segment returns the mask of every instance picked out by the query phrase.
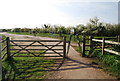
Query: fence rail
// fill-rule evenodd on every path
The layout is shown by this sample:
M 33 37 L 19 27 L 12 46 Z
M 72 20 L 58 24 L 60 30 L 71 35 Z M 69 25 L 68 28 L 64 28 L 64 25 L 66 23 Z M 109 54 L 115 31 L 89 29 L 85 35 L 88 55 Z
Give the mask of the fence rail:
M 108 52 L 113 54 L 120 55 L 120 53 L 109 49 L 105 49 L 105 44 L 111 44 L 116 45 L 120 45 L 120 42 L 108 41 L 104 39 L 106 38 L 101 39 L 103 40 L 93 39 L 92 40 L 92 41 L 99 42 L 103 43 L 102 44 L 102 54 L 104 54 L 104 51 Z
M 6 38 L 0 41 L 2 47 L 1 48 L 1 59 L 4 59 L 5 56 L 7 56 L 7 51 L 6 51 L 7 50 L 7 45 L 6 45 L 7 42 L 6 42 L 7 38 Z M 3 46 L 4 46 L 4 47 Z M 3 48 L 2 48 L 3 47 Z
M 89 50 L 85 50 L 86 46 L 88 46 L 90 47 L 90 49 L 94 49 L 98 48 L 102 49 L 102 54 L 104 54 L 104 52 L 108 52 L 113 54 L 118 55 L 120 56 L 120 52 L 119 52 L 112 50 L 108 49 L 108 47 L 112 47 L 113 44 L 114 45 L 120 46 L 120 36 L 114 37 L 107 37 L 97 38 L 90 36 L 89 43 L 90 41 L 89 46 L 88 44 L 86 45 L 86 40 L 88 40 L 88 38 L 86 39 L 85 35 L 83 38 L 83 55 L 85 55 L 85 51 L 91 51 Z M 97 44 L 97 42 L 102 44 L 98 46 L 100 47 L 95 46 L 94 44 L 96 42 Z M 110 39 L 116 39 L 117 41 L 118 42 L 107 40 Z M 110 44 L 111 46 L 109 46 Z M 108 46 L 108 44 L 109 44 L 109 45 Z
M 37 45 L 32 45 L 32 47 L 43 47 L 43 45 Z M 60 47 L 64 45 L 58 45 L 55 47 Z M 27 45 L 17 45 L 20 46 L 29 46 Z M 54 46 L 52 45 L 44 45 L 45 46 Z M 18 46 L 16 45 L 9 45 L 12 46 Z
M 120 57 L 120 53 L 112 50 L 106 49 L 104 49 L 104 51 L 114 54 L 119 55 Z
M 120 45 L 120 42 L 109 41 L 105 40 L 105 43 L 117 45 Z M 103 40 L 97 39 L 92 39 L 92 41 L 101 42 L 103 42 Z

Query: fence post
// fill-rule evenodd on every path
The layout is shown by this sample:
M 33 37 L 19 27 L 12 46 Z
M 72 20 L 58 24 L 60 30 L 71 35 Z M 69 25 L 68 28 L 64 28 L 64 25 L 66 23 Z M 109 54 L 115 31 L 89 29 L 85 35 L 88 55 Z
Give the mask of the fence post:
M 81 53 L 81 51 L 80 40 L 79 35 L 77 33 L 77 37 L 79 49 L 79 53 Z
M 86 56 L 85 55 L 85 47 L 86 39 L 84 35 L 83 38 L 83 44 L 82 49 L 83 47 L 82 52 L 82 57 Z
M 10 58 L 10 38 L 8 37 L 6 38 L 7 50 L 7 58 Z
M 120 42 L 120 35 L 118 35 L 117 40 L 117 42 Z
M 64 36 L 63 41 L 63 57 L 65 60 L 66 56 L 66 36 Z
M 2 60 L 1 56 L 2 52 L 1 54 L 2 44 L 0 42 L 0 81 L 2 80 Z M 0 35 L 0 40 L 1 42 L 2 38 Z
M 92 40 L 93 38 L 93 36 L 90 36 L 89 40 L 90 38 L 89 42 L 90 48 L 89 54 L 91 55 L 93 51 L 94 44 Z
M 102 55 L 104 55 L 104 51 L 105 45 L 105 38 L 102 38 L 103 42 L 102 43 Z
M 93 40 L 92 42 L 93 36 L 90 36 L 90 43 L 89 41 L 90 45 L 91 50 L 92 49 L 94 45 L 93 44 Z

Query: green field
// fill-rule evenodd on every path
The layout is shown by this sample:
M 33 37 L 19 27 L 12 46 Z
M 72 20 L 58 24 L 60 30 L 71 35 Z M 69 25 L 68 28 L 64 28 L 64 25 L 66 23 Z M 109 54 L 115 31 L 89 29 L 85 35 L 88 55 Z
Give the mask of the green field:
M 55 60 L 49 59 L 42 57 L 17 57 L 9 58 L 8 60 L 7 56 L 3 59 L 2 60 L 2 68 L 3 70 L 2 75 L 2 79 L 14 80 L 19 79 L 23 79 L 21 80 L 26 79 L 45 79 L 49 77 L 47 76 L 45 75 L 49 72 L 47 71 L 52 69 L 49 68 L 52 68 L 54 64 Z M 4 40 L 5 37 L 6 36 L 2 36 Z M 1 45 L 3 46 L 6 44 L 4 43 Z M 18 55 L 20 55 L 19 53 Z M 24 55 L 26 55 L 25 53 Z
M 15 57 L 13 58 L 4 60 L 2 64 L 3 66 L 2 65 L 3 71 L 3 76 L 4 74 L 3 78 L 6 79 L 14 79 L 12 80 L 21 79 L 45 79 L 48 77 L 46 76 L 45 76 L 47 72 L 48 68 L 47 67 L 51 68 L 49 67 L 53 66 L 54 62 L 54 60 L 48 59 L 46 59 L 42 57 Z

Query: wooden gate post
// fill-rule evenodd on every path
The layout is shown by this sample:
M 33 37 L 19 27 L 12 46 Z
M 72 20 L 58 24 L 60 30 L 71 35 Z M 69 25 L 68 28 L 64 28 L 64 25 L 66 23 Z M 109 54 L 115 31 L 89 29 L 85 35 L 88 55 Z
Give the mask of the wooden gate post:
M 8 37 L 6 38 L 7 50 L 7 58 L 10 58 L 10 38 Z
M 66 36 L 64 36 L 63 41 L 63 57 L 65 60 L 66 56 Z
M 91 55 L 93 51 L 94 47 L 93 49 L 94 45 L 94 44 L 92 40 L 93 38 L 93 36 L 90 36 L 89 40 L 90 38 L 89 42 L 90 48 L 89 55 Z
M 2 60 L 1 55 L 2 57 L 1 53 L 2 54 L 1 52 L 2 46 L 0 42 L 0 81 L 2 80 Z M 1 42 L 2 38 L 0 35 L 0 40 Z
M 105 38 L 102 38 L 103 42 L 102 43 L 102 55 L 104 55 L 104 51 L 105 45 Z
M 86 38 L 87 37 L 83 36 L 83 44 L 82 49 L 83 47 L 82 52 L 82 57 L 86 56 L 85 55 L 85 48 Z
M 77 37 L 79 49 L 79 53 L 81 53 L 81 51 L 80 40 L 79 35 L 77 33 Z
M 120 35 L 118 35 L 117 38 L 117 42 L 120 42 Z
M 93 38 L 93 36 L 90 36 L 90 40 L 89 45 L 90 43 L 90 48 L 93 49 L 94 45 L 92 40 Z

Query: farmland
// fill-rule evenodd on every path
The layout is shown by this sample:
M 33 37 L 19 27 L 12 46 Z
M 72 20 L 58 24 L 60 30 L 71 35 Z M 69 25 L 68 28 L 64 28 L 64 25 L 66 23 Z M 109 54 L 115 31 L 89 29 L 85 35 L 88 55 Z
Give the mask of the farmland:
M 84 74 L 79 74 L 82 76 L 84 75 L 84 77 L 71 76 L 72 75 L 66 76 L 65 75 L 63 79 L 68 79 L 68 77 L 71 78 L 71 77 L 75 79 L 76 77 L 79 78 L 91 78 L 94 79 L 94 77 L 92 76 L 88 77 L 90 76 L 87 74 L 85 75 L 84 73 L 87 73 L 86 67 L 89 67 L 89 72 L 90 72 L 97 68 L 104 68 L 102 69 L 108 73 L 108 74 L 117 77 L 119 80 L 120 76 L 120 59 L 119 54 L 120 56 L 120 49 L 119 51 L 120 45 L 119 46 L 120 38 L 119 39 L 120 31 L 120 25 L 104 23 L 98 21 L 100 20 L 96 18 L 93 19 L 90 19 L 89 23 L 85 26 L 80 24 L 81 25 L 77 25 L 74 27 L 66 27 L 59 25 L 50 25 L 45 24 L 41 27 L 43 28 L 36 28 L 32 29 L 28 28 L 23 28 L 7 29 L 9 30 L 4 29 L 3 32 L 9 32 L 4 34 L 5 35 L 11 37 L 12 35 L 12 39 L 15 39 L 14 36 L 21 37 L 26 37 L 25 39 L 31 38 L 32 40 L 31 35 L 34 39 L 37 38 L 40 40 L 43 38 L 44 39 L 48 39 L 52 40 L 57 38 L 58 39 L 62 40 L 63 37 L 66 36 L 66 40 L 72 42 L 70 47 L 71 47 L 68 54 L 68 60 L 67 58 L 64 65 L 60 68 L 62 74 L 69 73 L 70 75 L 70 71 L 67 70 L 71 68 L 73 75 L 74 73 L 74 70 L 72 70 L 73 69 L 77 69 L 75 68 L 79 69 L 75 71 L 75 73 L 77 73 L 77 71 L 81 72 L 81 69 L 79 68 L 85 68 L 85 70 L 82 69 Z M 31 58 L 25 61 L 25 57 L 21 59 L 14 58 L 15 66 L 22 68 L 21 67 L 23 66 L 20 64 L 28 64 L 28 66 L 26 66 L 24 67 L 31 68 L 29 67 L 34 68 L 34 66 L 29 65 L 30 61 L 33 65 L 35 61 L 36 63 L 36 68 L 39 64 L 40 69 L 44 70 L 45 69 L 41 67 L 44 65 L 44 60 L 46 64 L 46 59 L 42 58 L 38 59 Z M 94 72 L 98 75 L 95 76 L 98 78 L 95 79 L 100 79 L 102 78 L 104 79 L 109 77 L 110 78 L 114 78 L 112 77 L 100 72 L 100 71 L 95 70 Z M 27 69 L 25 73 L 24 72 L 23 75 L 18 76 L 18 79 L 22 76 L 34 78 L 36 76 L 37 78 L 37 75 L 31 74 L 33 73 L 28 74 L 24 74 L 27 73 L 29 73 L 28 69 Z M 48 67 L 51 67 L 53 64 L 54 66 L 54 60 L 48 60 L 47 62 L 49 63 Z M 42 77 L 43 75 L 44 77 L 44 72 L 40 74 L 37 74 Z M 100 74 L 104 74 L 102 75 L 108 76 L 106 77 L 102 76 L 97 77 Z M 70 68 L 70 64 L 66 62 L 70 62 L 69 61 L 73 63 Z M 79 67 L 76 65 L 81 65 L 79 64 L 83 64 L 83 66 Z M 74 29 L 74 32 L 71 33 L 71 29 Z M 3 65 L 7 66 L 7 62 Z M 23 63 L 19 64 L 21 60 L 21 62 Z M 68 68 L 64 66 L 69 66 Z M 42 64 L 40 61 L 42 60 Z M 93 65 L 97 65 L 97 67 L 95 66 Z M 37 65 L 38 60 L 39 62 Z M 74 48 L 74 49 L 72 48 L 73 46 Z M 9 68 L 10 67 L 6 68 L 9 69 Z M 12 77 L 14 75 L 13 73 Z M 33 76 L 33 77 L 30 76 L 34 75 Z M 21 39 L 20 37 L 19 40 Z M 90 69 L 91 68 L 92 66 L 92 69 Z M 39 69 L 34 69 L 37 70 Z M 21 72 L 23 71 L 22 69 Z M 106 50 L 107 48 L 107 52 Z M 89 60 L 89 64 L 88 62 Z

